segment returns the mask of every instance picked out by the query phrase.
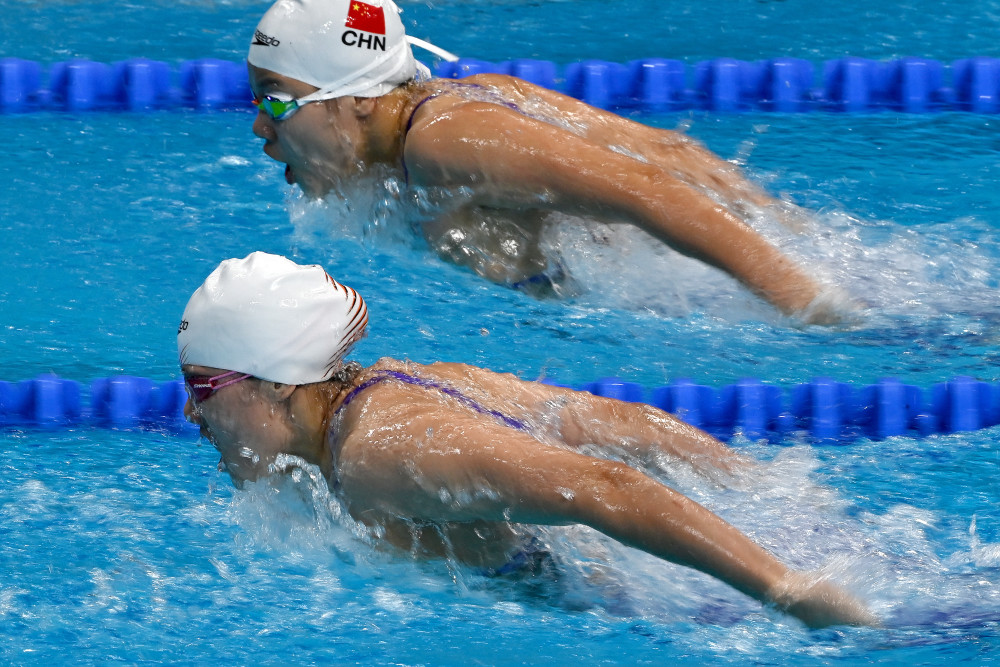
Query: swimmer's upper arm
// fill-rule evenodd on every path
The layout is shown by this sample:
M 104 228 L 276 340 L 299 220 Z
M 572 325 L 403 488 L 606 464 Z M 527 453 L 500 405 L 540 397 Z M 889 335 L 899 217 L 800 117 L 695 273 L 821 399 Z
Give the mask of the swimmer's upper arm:
M 664 559 L 704 571 L 759 599 L 788 571 L 779 562 L 733 527 L 693 501 L 623 463 L 593 457 L 543 443 L 526 434 L 480 418 L 463 417 L 456 411 L 445 410 L 442 414 L 392 426 L 408 434 L 388 448 L 391 456 L 381 458 L 384 474 L 376 474 L 378 466 L 370 467 L 365 479 L 348 480 L 343 487 L 352 511 L 364 511 L 350 495 L 362 492 L 382 494 L 374 509 L 413 520 L 443 523 L 480 520 L 555 525 L 571 523 L 585 524 L 629 545 Z
M 475 204 L 505 208 L 547 208 L 571 213 L 590 214 L 632 223 L 676 249 L 725 270 L 788 313 L 805 309 L 819 293 L 819 286 L 809 275 L 739 218 L 662 167 L 630 157 L 551 124 L 527 116 L 503 106 L 480 102 L 466 102 L 424 114 L 407 136 L 404 153 L 412 184 L 470 188 Z
M 396 421 L 381 428 L 366 428 L 364 440 L 342 450 L 339 477 L 344 498 L 353 513 L 373 510 L 416 521 L 455 522 L 478 520 L 555 524 L 588 521 L 576 511 L 582 505 L 565 501 L 576 495 L 577 486 L 593 486 L 582 480 L 598 473 L 598 468 L 619 465 L 542 443 L 526 433 L 496 423 L 490 417 L 474 416 L 446 408 L 425 406 L 420 414 L 408 414 L 405 422 Z M 380 419 L 388 415 L 379 407 Z
M 405 158 L 412 182 L 419 185 L 470 186 L 481 204 L 503 206 L 531 204 L 537 206 L 565 207 L 578 206 L 592 210 L 595 205 L 607 208 L 607 196 L 598 194 L 584 182 L 595 179 L 590 172 L 608 167 L 613 169 L 620 155 L 551 124 L 531 118 L 509 108 L 485 102 L 466 102 L 446 108 L 441 113 L 424 115 L 409 132 L 405 146 Z M 602 173 L 600 191 L 611 191 L 606 173 Z M 637 161 L 627 158 L 628 166 Z
M 441 114 L 424 116 L 408 135 L 405 148 L 410 177 L 415 184 L 470 187 L 477 203 L 500 207 L 535 207 L 607 216 L 636 224 L 681 251 L 732 270 L 733 254 L 719 251 L 726 243 L 712 229 L 724 225 L 728 234 L 738 230 L 742 236 L 754 235 L 747 226 L 723 212 L 714 202 L 661 167 L 627 156 L 556 126 L 498 105 L 479 102 L 467 102 L 447 108 Z
M 587 469 L 596 459 L 544 443 L 528 433 L 504 425 L 491 416 L 473 413 L 421 387 L 385 382 L 369 389 L 345 409 L 341 425 L 346 435 L 338 453 L 336 475 L 348 506 L 356 513 L 376 511 L 420 521 L 510 520 L 515 513 L 522 522 L 555 523 L 581 519 L 560 513 L 560 488 L 581 476 L 580 469 Z M 458 364 L 435 364 L 435 369 L 456 374 L 481 374 L 488 383 L 490 372 Z
M 491 417 L 471 414 L 425 398 L 418 393 L 426 390 L 405 387 L 393 388 L 365 406 L 350 405 L 351 409 L 367 413 L 353 425 L 340 451 L 337 474 L 344 498 L 353 513 L 373 510 L 413 520 L 443 522 L 479 520 L 509 521 L 512 509 L 524 503 L 530 507 L 545 507 L 549 503 L 537 501 L 553 489 L 558 465 L 553 456 L 553 450 L 527 434 L 498 423 Z M 561 523 L 556 514 L 532 512 L 539 523 Z M 551 465 L 539 464 L 543 460 L 551 460 Z

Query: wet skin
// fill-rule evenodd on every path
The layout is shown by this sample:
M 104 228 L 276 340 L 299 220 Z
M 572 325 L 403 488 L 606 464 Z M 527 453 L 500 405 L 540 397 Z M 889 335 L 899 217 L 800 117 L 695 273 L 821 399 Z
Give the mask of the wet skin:
M 264 381 L 246 381 L 222 389 L 198 405 L 189 401 L 185 411 L 222 455 L 222 463 L 237 483 L 273 473 L 268 467 L 283 452 L 317 465 L 354 517 L 397 546 L 416 554 L 453 557 L 479 567 L 499 567 L 518 550 L 519 524 L 559 525 L 581 523 L 661 558 L 706 572 L 756 599 L 774 604 L 814 626 L 843 623 L 866 624 L 877 622 L 862 604 L 840 589 L 812 575 L 792 571 L 721 518 L 637 469 L 615 460 L 594 457 L 579 451 L 583 445 L 626 450 L 641 458 L 657 453 L 685 459 L 704 472 L 733 470 L 745 464 L 742 458 L 708 435 L 656 409 L 521 380 L 463 364 L 417 365 L 384 358 L 346 384 L 283 385 Z M 375 383 L 339 412 L 349 389 L 385 369 L 400 371 L 455 388 L 472 400 L 533 426 L 525 432 L 435 390 L 396 381 Z M 184 373 L 220 374 L 224 369 L 184 366 Z
M 409 185 L 448 189 L 456 195 L 424 229 L 425 236 L 439 254 L 499 283 L 513 284 L 544 272 L 548 262 L 538 243 L 547 213 L 555 212 L 635 225 L 676 250 L 724 270 L 786 313 L 803 313 L 812 322 L 835 320 L 837 313 L 807 310 L 821 292 L 820 284 L 740 218 L 740 204 L 778 205 L 744 178 L 737 170 L 679 133 L 651 128 L 521 81 L 498 75 L 477 75 L 461 82 L 494 92 L 509 103 L 500 104 L 457 93 L 455 81 L 439 80 L 399 87 L 379 98 L 347 98 L 307 104 L 286 120 L 276 121 L 259 112 L 253 132 L 265 140 L 264 152 L 286 165 L 286 177 L 311 197 L 323 197 L 372 165 L 385 165 L 402 175 L 404 162 Z M 255 95 L 278 93 L 301 97 L 317 89 L 307 84 L 249 66 L 251 85 Z

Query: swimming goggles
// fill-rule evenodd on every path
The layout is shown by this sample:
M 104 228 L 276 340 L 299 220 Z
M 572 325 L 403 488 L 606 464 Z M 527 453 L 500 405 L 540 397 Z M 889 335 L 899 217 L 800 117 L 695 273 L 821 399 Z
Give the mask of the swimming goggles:
M 254 106 L 274 120 L 285 120 L 289 118 L 300 108 L 308 103 L 330 99 L 337 96 L 322 90 L 297 99 L 285 96 L 267 95 L 250 100 Z
M 272 119 L 275 120 L 284 120 L 292 116 L 301 106 L 300 101 L 296 99 L 284 99 L 271 95 L 266 95 L 252 100 L 252 104 Z
M 244 374 L 240 375 L 238 371 L 231 371 L 213 377 L 202 375 L 184 375 L 185 384 L 189 394 L 195 403 L 199 403 L 205 401 L 215 393 L 222 388 L 235 384 L 253 376 L 250 374 Z M 226 378 L 230 378 L 235 375 L 240 376 L 223 382 Z

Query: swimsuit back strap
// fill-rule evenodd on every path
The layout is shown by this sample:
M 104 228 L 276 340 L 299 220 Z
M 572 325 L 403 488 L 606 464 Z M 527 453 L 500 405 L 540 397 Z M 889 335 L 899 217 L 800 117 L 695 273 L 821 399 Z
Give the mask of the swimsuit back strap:
M 454 388 L 437 382 L 398 371 L 388 370 L 380 370 L 348 393 L 338 411 L 346 406 L 362 391 L 376 384 L 389 379 L 394 379 L 409 384 L 429 389 L 434 389 L 452 398 L 479 413 L 490 415 L 509 427 L 524 431 L 529 430 L 527 424 L 515 418 L 495 410 L 483 406 Z
M 427 96 L 418 102 L 410 113 L 403 135 L 403 144 L 405 149 L 405 139 L 409 132 L 413 124 L 415 114 L 419 110 L 421 106 L 444 93 L 438 92 Z M 400 159 L 401 159 L 404 181 L 407 185 L 409 182 L 408 175 L 408 171 L 405 160 L 405 150 Z
M 436 98 L 448 93 L 463 89 L 484 91 L 488 90 L 479 84 L 453 81 L 452 81 L 448 89 L 433 93 L 419 101 L 414 107 L 410 113 L 403 135 L 403 144 L 405 149 L 405 142 L 406 136 L 412 127 L 416 113 L 424 104 Z M 495 102 L 519 112 L 522 112 L 516 105 L 508 101 L 498 98 Z M 409 185 L 408 172 L 405 161 L 405 157 L 401 157 L 402 168 L 404 177 L 404 182 Z

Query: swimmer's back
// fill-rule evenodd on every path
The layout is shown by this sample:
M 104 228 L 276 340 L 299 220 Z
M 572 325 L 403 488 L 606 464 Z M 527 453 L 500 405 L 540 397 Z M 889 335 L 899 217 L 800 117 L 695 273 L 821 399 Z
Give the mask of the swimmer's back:
M 474 384 L 478 379 L 490 384 L 492 373 L 461 364 L 438 363 L 427 366 L 385 358 L 363 372 L 352 385 L 363 388 L 342 408 L 335 427 L 340 429 L 335 450 L 332 482 L 354 518 L 374 528 L 388 541 L 401 549 L 436 556 L 447 556 L 487 570 L 502 568 L 523 542 L 523 530 L 509 524 L 499 512 L 490 520 L 469 489 L 487 489 L 490 482 L 477 477 L 476 465 L 465 466 L 484 452 L 475 446 L 477 428 L 527 435 L 514 423 L 505 422 L 497 406 L 508 407 L 505 401 L 492 401 Z M 477 403 L 479 410 L 444 389 L 455 389 L 459 395 Z M 493 381 L 507 382 L 503 375 Z
M 661 140 L 686 141 L 686 137 L 680 133 L 651 127 L 632 121 L 617 114 L 598 108 L 572 97 L 512 76 L 491 73 L 474 75 L 457 81 L 440 79 L 431 82 L 432 98 L 410 119 L 411 127 L 419 121 L 428 122 L 437 119 L 438 115 L 459 110 L 480 111 L 491 105 L 504 108 L 513 113 L 554 124 L 573 134 L 606 146 L 618 145 L 629 146 L 634 144 L 636 133 L 647 133 Z
M 347 433 L 377 420 L 386 423 L 412 423 L 428 415 L 444 412 L 475 421 L 490 417 L 513 428 L 520 428 L 516 423 L 530 417 L 531 408 L 545 400 L 543 391 L 532 383 L 522 381 L 512 374 L 495 372 L 461 363 L 437 362 L 427 365 L 405 362 L 386 357 L 364 370 L 355 380 L 347 402 L 339 408 L 343 415 L 343 430 Z

